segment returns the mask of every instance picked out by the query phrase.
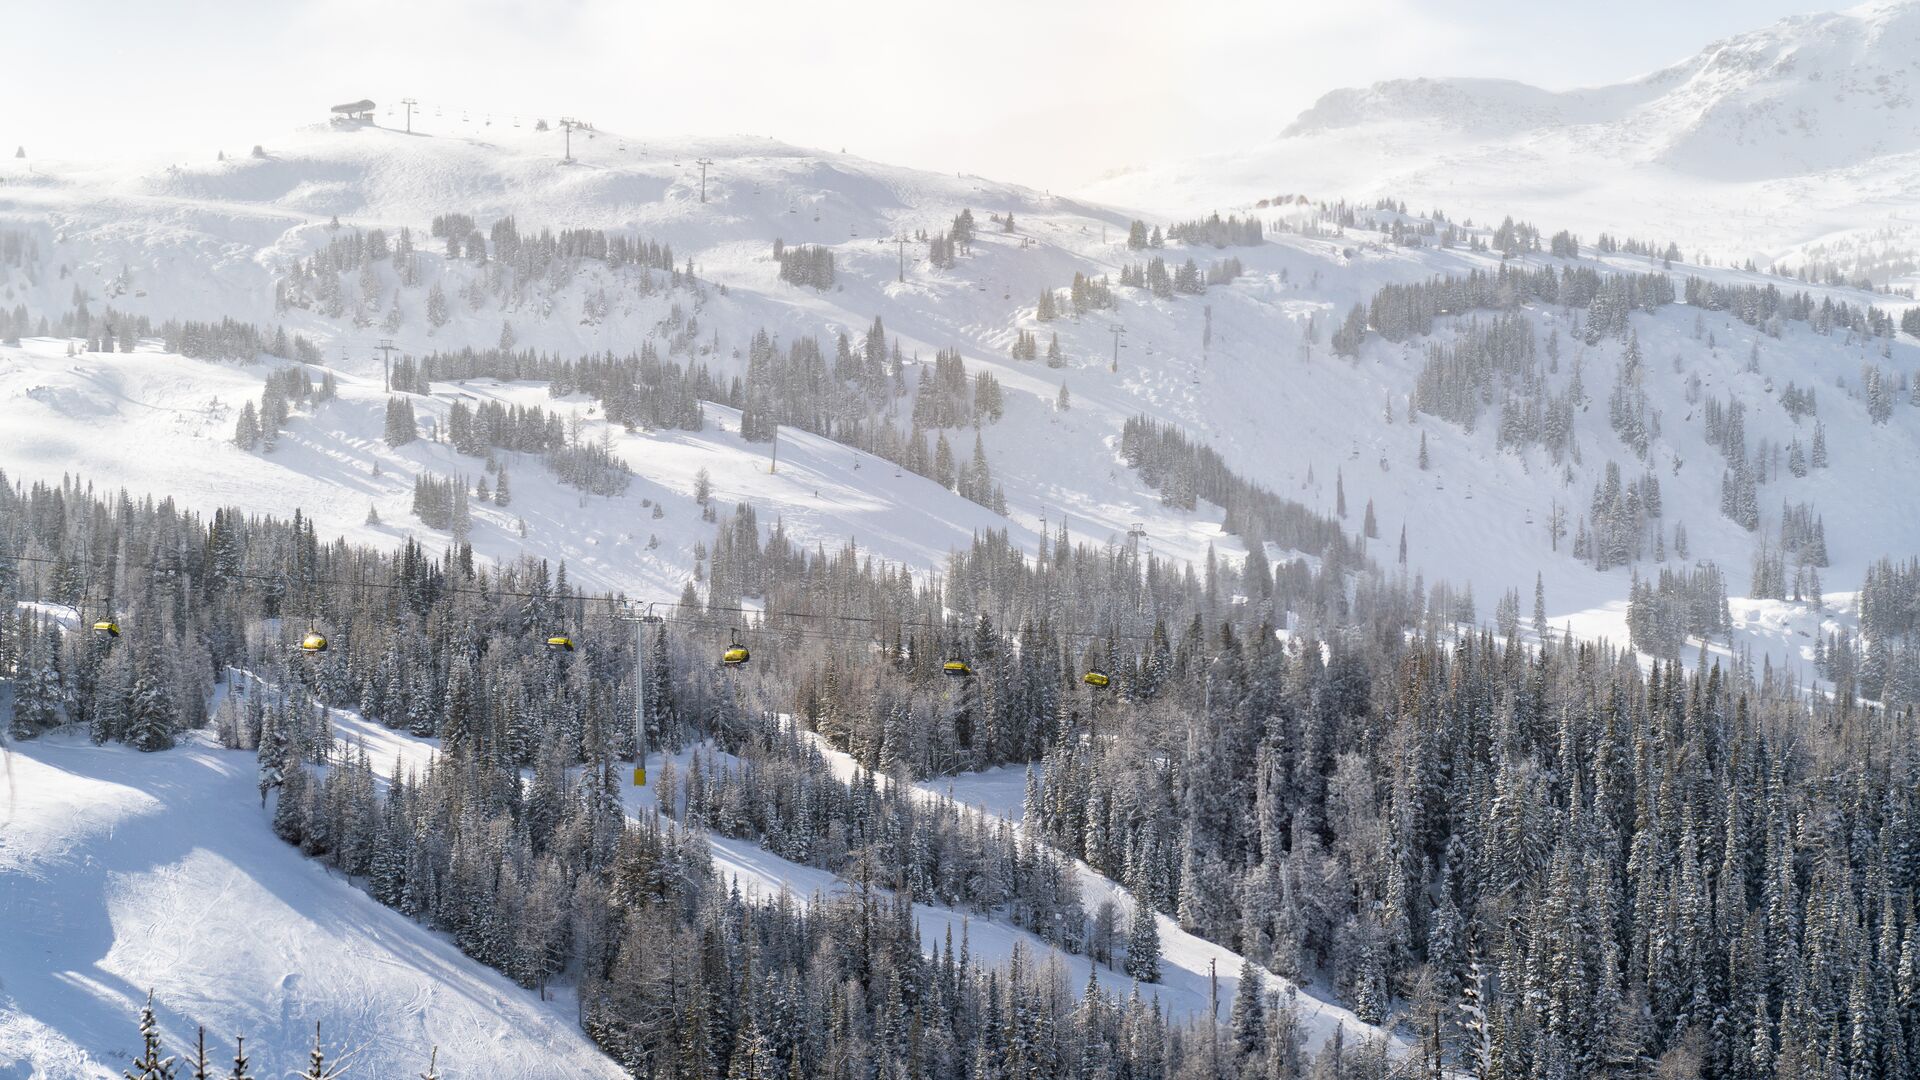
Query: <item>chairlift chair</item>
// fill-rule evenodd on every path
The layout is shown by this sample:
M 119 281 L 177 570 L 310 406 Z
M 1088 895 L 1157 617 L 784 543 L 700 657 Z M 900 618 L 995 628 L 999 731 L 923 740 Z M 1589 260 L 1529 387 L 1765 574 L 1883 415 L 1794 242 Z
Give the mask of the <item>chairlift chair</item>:
M 730 631 L 730 647 L 723 652 L 722 659 L 722 665 L 729 667 L 736 667 L 746 664 L 750 658 L 750 650 L 738 641 L 738 631 Z

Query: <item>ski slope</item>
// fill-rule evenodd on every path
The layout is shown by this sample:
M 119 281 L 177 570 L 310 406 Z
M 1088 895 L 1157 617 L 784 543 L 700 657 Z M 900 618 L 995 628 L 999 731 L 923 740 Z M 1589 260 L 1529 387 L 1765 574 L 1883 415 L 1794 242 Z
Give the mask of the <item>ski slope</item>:
M 395 450 L 382 441 L 386 395 L 379 378 L 338 372 L 339 398 L 294 416 L 273 452 L 244 452 L 230 442 L 242 402 L 258 398 L 267 368 L 234 366 L 150 351 L 65 356 L 65 342 L 31 338 L 20 349 L 0 348 L 0 401 L 7 402 L 8 423 L 0 424 L 0 466 L 13 481 L 58 483 L 64 475 L 138 494 L 167 494 L 204 513 L 226 506 L 288 518 L 300 510 L 322 534 L 387 548 L 412 535 L 432 552 L 451 544 L 450 533 L 426 528 L 410 513 L 414 478 L 424 476 L 487 478 L 484 462 L 424 438 Z M 480 557 L 506 563 L 526 554 L 566 564 L 573 582 L 663 600 L 675 599 L 691 576 L 695 546 L 712 543 L 715 526 L 704 521 L 695 494 L 698 473 L 708 472 L 715 506 L 724 515 L 738 502 L 754 506 L 764 528 L 779 522 L 797 545 L 835 549 L 849 542 L 884 560 L 930 572 L 978 532 L 1007 528 L 1020 546 L 1036 548 L 1042 510 L 1009 520 L 875 456 L 796 429 L 781 429 L 776 468 L 768 444 L 742 440 L 737 410 L 709 403 L 705 431 L 608 432 L 614 450 L 636 473 L 625 495 L 589 496 L 557 482 L 535 455 L 495 452 L 513 480 L 509 506 L 473 501 L 473 546 Z M 1107 484 L 1053 496 L 1056 525 L 1062 504 L 1076 507 L 1075 521 L 1101 539 L 1144 519 L 1180 555 L 1198 559 L 1210 541 L 1231 552 L 1237 547 L 1212 521 L 1166 512 L 1121 468 Z M 477 380 L 436 385 L 434 396 L 410 395 L 422 427 L 443 430 L 453 402 L 521 404 L 580 418 L 589 441 L 609 426 L 586 398 L 552 399 L 544 385 Z
M 81 734 L 63 732 L 8 747 L 0 813 L 0 923 L 8 928 L 0 957 L 0 1076 L 55 1080 L 117 1078 L 138 1049 L 137 1009 L 152 989 L 167 1051 L 178 1054 L 204 1024 L 211 1043 L 230 1054 L 232 1034 L 242 1034 L 263 1077 L 303 1064 L 319 1021 L 330 1061 L 349 1061 L 356 1076 L 415 1076 L 436 1046 L 444 1075 L 623 1077 L 580 1031 L 564 994 L 546 1002 L 461 955 L 450 942 L 380 904 L 273 835 L 258 799 L 254 756 L 194 741 L 158 755 L 90 745 Z

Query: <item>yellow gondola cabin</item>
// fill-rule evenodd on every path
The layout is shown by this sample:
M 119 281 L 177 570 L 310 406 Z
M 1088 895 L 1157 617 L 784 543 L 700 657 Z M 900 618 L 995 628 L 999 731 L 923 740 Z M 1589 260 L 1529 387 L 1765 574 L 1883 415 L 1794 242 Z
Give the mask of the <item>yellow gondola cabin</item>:
M 327 650 L 328 644 L 326 637 L 316 631 L 309 631 L 300 642 L 299 647 L 302 651 L 309 653 L 319 653 Z
M 736 667 L 747 663 L 750 658 L 750 651 L 738 641 L 738 630 L 730 631 L 730 644 L 722 656 L 722 665 L 729 667 Z
M 963 677 L 972 675 L 972 670 L 966 661 L 957 659 L 945 662 L 943 666 L 944 673 L 950 676 Z
M 1107 688 L 1110 683 L 1110 678 L 1106 673 L 1095 670 L 1090 670 L 1083 675 L 1082 682 L 1094 688 Z

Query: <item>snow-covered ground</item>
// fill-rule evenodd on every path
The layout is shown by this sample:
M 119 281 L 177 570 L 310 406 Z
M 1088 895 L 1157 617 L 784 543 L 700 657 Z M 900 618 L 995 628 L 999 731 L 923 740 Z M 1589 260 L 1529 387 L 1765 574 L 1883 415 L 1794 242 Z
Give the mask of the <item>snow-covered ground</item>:
M 58 733 L 6 749 L 0 830 L 0 1076 L 53 1080 L 116 1078 L 138 1049 L 137 1009 L 152 989 L 167 1048 L 177 1054 L 205 1024 L 210 1043 L 230 1052 L 232 1035 L 245 1035 L 250 1055 L 277 1074 L 305 1060 L 318 1021 L 332 1060 L 350 1059 L 357 1076 L 412 1076 L 424 1069 L 428 1049 L 437 1045 L 441 1069 L 461 1075 L 618 1077 L 623 1075 L 579 1030 L 568 998 L 545 1001 L 463 956 L 450 942 L 380 904 L 273 835 L 259 803 L 254 755 L 192 742 L 160 755 L 92 745 L 76 733 Z

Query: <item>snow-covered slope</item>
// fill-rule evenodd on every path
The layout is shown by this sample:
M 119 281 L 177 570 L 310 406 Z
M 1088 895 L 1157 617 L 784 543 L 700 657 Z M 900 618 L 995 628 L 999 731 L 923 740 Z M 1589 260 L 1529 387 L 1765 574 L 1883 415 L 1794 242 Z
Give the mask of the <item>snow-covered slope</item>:
M 1161 983 L 1141 990 L 1158 998 L 1171 1017 L 1205 1016 L 1211 1004 L 1218 1009 L 1217 1019 L 1224 1024 L 1239 986 L 1243 956 L 1189 932 L 1166 914 L 1156 914 L 1160 946 Z M 981 814 L 1006 820 L 1024 832 L 1025 768 L 1004 766 L 915 784 L 915 798 L 950 801 Z M 1316 1053 L 1338 1033 L 1344 1038 L 1378 1037 L 1379 1029 L 1360 1020 L 1349 1010 L 1326 999 L 1325 993 L 1302 988 L 1262 968 L 1263 986 L 1275 993 L 1291 992 L 1306 1046 Z M 1122 885 L 1074 858 L 1083 904 L 1090 910 L 1103 903 L 1112 903 L 1125 922 L 1133 916 L 1134 898 Z M 815 735 L 812 741 L 842 779 L 852 781 L 862 769 L 852 757 Z M 1133 984 L 1117 971 L 1098 967 L 1095 972 L 1104 989 L 1125 994 Z M 927 934 L 927 919 L 922 918 L 922 934 Z M 1035 766 L 1042 779 L 1045 769 Z
M 1408 573 L 1473 587 L 1483 620 L 1501 593 L 1543 579 L 1551 624 L 1621 641 L 1630 568 L 1593 571 L 1547 532 L 1553 506 L 1583 512 L 1608 463 L 1661 478 L 1665 536 L 1684 521 L 1692 560 L 1716 561 L 1734 591 L 1735 645 L 1805 675 L 1815 632 L 1852 621 L 1850 591 L 1875 557 L 1920 552 L 1908 463 L 1920 459 L 1920 412 L 1906 392 L 1920 367 L 1917 342 L 1817 334 L 1803 322 L 1767 329 L 1680 304 L 1631 317 L 1646 362 L 1635 379 L 1659 425 L 1642 459 L 1612 431 L 1604 405 L 1625 345 L 1577 343 L 1574 313 L 1546 304 L 1521 309 L 1536 340 L 1562 343 L 1546 389 L 1564 392 L 1579 369 L 1590 403 L 1572 416 L 1573 458 L 1497 446 L 1498 395 L 1471 429 L 1407 409 L 1428 342 L 1369 339 L 1353 360 L 1331 354 L 1327 331 L 1384 285 L 1500 269 L 1483 225 L 1507 212 L 1586 234 L 1582 259 L 1521 254 L 1509 265 L 1694 276 L 1897 310 L 1907 302 L 1695 263 L 1591 251 L 1601 229 L 1714 251 L 1811 258 L 1853 242 L 1897 263 L 1902 233 L 1881 220 L 1920 195 L 1920 151 L 1907 90 L 1920 7 L 1907 3 L 1783 23 L 1631 84 L 1562 94 L 1488 81 L 1430 80 L 1332 94 L 1271 146 L 1186 168 L 1133 173 L 1097 189 L 1116 205 L 1257 215 L 1270 230 L 1259 246 L 1127 248 L 1129 211 L 750 139 L 656 142 L 607 132 L 576 133 L 573 163 L 560 162 L 560 132 L 428 120 L 414 137 L 379 127 L 310 129 L 196 164 L 0 161 L 0 223 L 32 256 L 0 263 L 0 308 L 57 320 L 75 301 L 160 320 L 237 318 L 310 337 L 340 396 L 296 412 L 271 454 L 231 445 L 236 415 L 280 362 L 218 363 L 170 354 L 149 338 L 131 352 L 91 352 L 43 335 L 0 349 L 0 467 L 13 482 L 69 476 L 213 509 L 311 516 L 321 534 L 392 546 L 411 534 L 436 551 L 452 538 L 409 514 L 412 480 L 425 474 L 480 476 L 483 462 L 435 441 L 386 445 L 379 340 L 412 354 L 495 345 L 510 324 L 518 345 L 565 357 L 655 345 L 667 358 L 738 377 L 753 334 L 859 340 L 877 315 L 908 357 L 908 386 L 943 347 L 1001 380 L 1006 416 L 980 431 L 1007 516 L 831 439 L 782 429 L 778 472 L 732 410 L 709 402 L 702 432 L 611 429 L 595 403 L 528 383 L 444 380 L 410 402 L 441 428 L 454 402 L 541 406 L 607 443 L 636 473 L 624 496 L 587 496 L 556 482 L 533 456 L 498 454 L 514 478 L 510 506 L 475 503 L 474 545 L 482 558 L 565 560 L 575 581 L 646 598 L 676 598 L 713 530 L 693 498 L 703 469 L 721 506 L 744 501 L 806 546 L 846 543 L 928 574 L 975 531 L 1002 528 L 1029 549 L 1047 525 L 1099 542 L 1141 528 L 1154 554 L 1185 561 L 1245 555 L 1215 507 L 1167 508 L 1117 456 L 1121 424 L 1139 413 L 1181 427 L 1250 479 L 1331 515 L 1343 492 L 1352 533 L 1370 506 L 1381 528 L 1371 554 L 1391 566 L 1404 527 Z M 315 1017 L 367 1035 L 396 1071 L 425 1043 L 486 1045 L 486 1060 L 602 1066 L 566 1016 L 495 979 L 278 843 L 255 814 L 249 762 L 202 746 L 146 758 L 54 739 L 13 755 L 15 802 L 0 837 L 0 923 L 37 924 L 26 950 L 0 950 L 0 1046 L 26 1045 L 51 1075 L 97 1076 L 103 1056 L 130 1043 L 130 1004 L 156 984 L 176 1043 L 186 1015 L 251 1033 L 276 1061 L 300 1050 Z M 522 232 L 589 226 L 667 243 L 698 284 L 672 288 L 588 259 L 512 289 L 490 285 L 493 265 L 439 255 L 428 222 L 446 212 L 516 218 Z M 1719 514 L 1722 459 L 1704 434 L 1704 401 L 1739 399 L 1750 445 L 1811 437 L 1779 404 L 1787 384 L 1816 389 L 1832 467 L 1763 486 L 1757 537 Z M 1777 538 L 1783 505 L 1807 502 L 1825 519 L 1828 606 L 1740 598 L 1757 538 Z M 1123 287 L 1117 309 L 1039 321 L 1037 295 L 1154 258 L 1241 261 L 1238 279 L 1175 298 Z M 357 229 L 417 234 L 422 281 L 403 286 L 390 266 L 340 278 L 339 308 L 279 301 L 291 267 Z M 1256 205 L 1293 191 L 1402 198 L 1476 217 L 1453 248 L 1390 246 L 1379 228 L 1424 222 L 1364 208 L 1345 226 L 1300 204 Z M 1230 987 L 1239 959 L 1167 925 L 1167 1003 L 1180 1013 L 1204 1006 L 1207 960 Z M 715 839 L 716 865 L 752 886 L 809 893 L 838 883 L 746 844 Z M 779 281 L 774 241 L 831 247 L 837 284 L 820 292 Z M 982 232 L 951 269 L 930 266 L 925 239 L 970 207 Z M 1018 816 L 1005 773 L 956 782 L 955 795 Z M 1060 336 L 1063 368 L 1008 358 L 1020 331 Z M 1901 390 L 1885 424 L 1869 419 L 1863 367 L 1882 368 Z M 969 928 L 975 952 L 996 956 L 1029 936 L 979 919 Z M 206 910 L 251 912 L 263 936 L 204 934 Z M 378 760 L 430 751 L 369 727 Z M 915 911 L 930 944 L 960 917 L 929 906 Z M 459 990 L 427 1017 L 422 985 L 440 977 Z M 424 313 L 430 286 L 454 299 L 444 323 Z M 304 993 L 322 976 L 350 989 L 344 997 Z M 1348 1014 L 1314 1005 L 1321 1037 Z M 1464 320 L 1441 319 L 1435 341 L 1452 341 Z M 1091 896 L 1116 893 L 1087 870 Z M 972 430 L 948 432 L 963 457 Z
M 386 396 L 377 377 L 340 376 L 340 398 L 296 417 L 272 453 L 240 451 L 230 437 L 241 403 L 258 396 L 264 371 L 144 351 L 66 357 L 59 342 L 29 341 L 20 351 L 0 349 L 0 397 L 8 401 L 9 422 L 0 428 L 0 465 L 15 479 L 57 480 L 63 472 L 142 493 L 174 494 L 195 507 L 235 506 L 285 517 L 301 510 L 328 534 L 386 547 L 413 533 L 435 551 L 451 537 L 423 528 L 410 511 L 414 479 L 424 475 L 486 476 L 483 462 L 424 439 L 395 450 L 381 439 Z M 935 565 L 977 530 L 1006 526 L 1004 519 L 884 460 L 803 432 L 782 432 L 778 472 L 768 473 L 768 447 L 741 440 L 737 410 L 709 404 L 707 430 L 612 434 L 615 448 L 637 471 L 624 496 L 589 496 L 554 481 L 536 456 L 502 452 L 515 492 L 508 506 L 473 503 L 475 552 L 506 562 L 527 551 L 568 566 L 570 574 L 592 587 L 672 600 L 688 577 L 694 545 L 714 539 L 694 497 L 698 472 L 707 470 L 718 506 L 751 502 L 769 525 L 777 516 L 798 542 L 836 547 L 850 540 L 886 559 L 923 567 Z M 579 414 L 597 438 L 605 423 L 585 398 L 554 401 L 542 386 L 479 380 L 416 399 L 416 416 L 443 419 L 452 402 L 502 401 Z M 923 514 L 904 521 L 894 511 L 903 504 L 921 507 Z M 369 524 L 370 507 L 382 523 Z
M 546 1001 L 463 956 L 450 942 L 379 904 L 272 834 L 258 803 L 253 755 L 196 744 L 150 756 L 63 734 L 9 747 L 0 829 L 0 1076 L 55 1080 L 115 1078 L 138 1050 L 137 1009 L 151 989 L 169 1052 L 190 1045 L 196 1025 L 206 1025 L 210 1044 L 230 1052 L 233 1034 L 246 1035 L 249 1054 L 276 1071 L 306 1060 L 317 1020 L 332 1060 L 349 1059 L 357 1076 L 418 1075 L 435 1045 L 442 1069 L 462 1075 L 617 1077 L 624 1075 L 578 1030 L 570 999 Z
M 0 266 L 0 301 L 57 317 L 75 292 L 154 319 L 232 315 L 311 336 L 340 385 L 340 399 L 295 415 L 277 451 L 244 453 L 226 441 L 240 403 L 255 395 L 271 365 L 235 366 L 138 351 L 67 356 L 69 342 L 36 338 L 0 351 L 0 465 L 14 479 L 57 480 L 63 473 L 181 498 L 191 506 L 311 514 L 322 531 L 388 544 L 411 532 L 436 550 L 448 539 L 408 514 L 412 478 L 423 473 L 481 475 L 481 462 L 425 440 L 393 451 L 382 442 L 381 328 L 356 325 L 356 311 L 402 313 L 392 337 L 408 352 L 494 345 L 509 321 L 520 344 L 568 357 L 653 342 L 670 358 L 738 376 L 753 333 L 860 339 L 876 315 L 906 353 L 909 388 L 935 351 L 950 346 L 1005 387 L 1006 416 L 980 433 L 1010 511 L 1005 519 L 878 459 L 815 436 L 782 430 L 780 471 L 768 472 L 767 445 L 738 439 L 739 416 L 709 403 L 706 431 L 609 433 L 637 476 L 623 498 L 588 497 L 555 482 L 537 461 L 505 453 L 516 495 L 510 508 L 475 503 L 477 552 L 501 560 L 525 552 L 560 562 L 587 584 L 671 600 L 692 575 L 694 546 L 712 535 L 692 499 L 697 471 L 708 469 L 721 507 L 744 499 L 807 545 L 846 542 L 927 573 L 977 529 L 1002 528 L 1031 548 L 1044 521 L 1100 542 L 1141 525 L 1155 554 L 1185 560 L 1242 552 L 1212 507 L 1167 508 L 1115 454 L 1122 421 L 1139 413 L 1185 428 L 1252 480 L 1330 514 L 1343 487 L 1354 532 L 1371 500 L 1383 535 L 1374 554 L 1392 560 L 1400 527 L 1408 528 L 1408 571 L 1475 587 L 1483 617 L 1499 594 L 1544 573 L 1550 621 L 1621 640 L 1629 570 L 1598 573 L 1554 550 L 1544 522 L 1556 502 L 1577 519 L 1609 462 L 1660 473 L 1671 521 L 1685 521 L 1695 558 L 1717 561 L 1739 595 L 1756 538 L 1718 515 L 1720 470 L 1694 397 L 1740 397 L 1751 441 L 1811 437 L 1776 404 L 1787 383 L 1818 387 L 1834 468 L 1763 486 L 1761 535 L 1776 536 L 1781 505 L 1810 501 L 1828 526 L 1830 591 L 1853 589 L 1872 558 L 1920 549 L 1898 469 L 1914 453 L 1916 414 L 1903 400 L 1886 426 L 1865 422 L 1861 365 L 1877 364 L 1902 386 L 1917 357 L 1904 335 L 1883 358 L 1876 343 L 1787 322 L 1776 338 L 1723 314 L 1673 307 L 1632 316 L 1650 362 L 1640 380 L 1662 423 L 1644 464 L 1610 431 L 1604 407 L 1574 417 L 1580 459 L 1558 468 L 1539 451 L 1498 451 L 1495 403 L 1475 432 L 1405 410 L 1425 344 L 1370 341 L 1356 364 L 1330 355 L 1326 334 L 1347 310 L 1386 284 L 1499 269 L 1499 257 L 1463 246 L 1385 245 L 1376 229 L 1400 216 L 1361 210 L 1347 229 L 1303 207 L 1223 206 L 1266 221 L 1267 243 L 1223 250 L 1179 244 L 1141 253 L 1125 247 L 1125 214 L 1020 189 L 740 139 L 665 146 L 604 132 L 575 138 L 576 163 L 557 160 L 559 133 L 477 126 L 421 137 L 376 128 L 304 130 L 249 156 L 169 170 L 14 162 L 0 194 L 0 226 L 32 237 L 36 268 Z M 633 272 L 582 259 L 565 274 L 504 290 L 483 288 L 493 267 L 441 256 L 424 236 L 430 217 L 445 211 L 515 214 L 522 232 L 594 223 L 672 243 L 677 264 L 694 263 L 698 287 L 641 289 Z M 344 229 L 412 227 L 421 237 L 420 284 L 403 287 L 387 266 L 371 286 L 342 273 L 343 311 L 275 306 L 287 265 L 340 235 L 298 193 L 332 184 Z M 1164 298 L 1122 287 L 1117 310 L 1038 322 L 1033 297 L 1159 254 L 1174 262 L 1237 257 L 1245 273 L 1198 296 Z M 1719 268 L 1589 252 L 1577 261 L 1523 254 L 1517 264 L 1700 276 L 1723 283 L 1808 288 L 1815 299 L 1900 309 L 1906 301 Z M 454 401 L 521 403 L 579 417 L 586 439 L 606 426 L 589 400 L 549 398 L 543 386 L 444 382 L 414 402 L 423 419 L 443 419 Z M 1564 389 L 1578 357 L 1590 402 L 1603 405 L 1620 361 L 1620 342 L 1575 345 L 1569 313 L 1544 305 L 1527 313 L 1541 342 L 1557 329 L 1567 352 L 1549 384 Z M 821 292 L 777 280 L 773 239 L 831 245 L 836 286 Z M 1820 616 L 1755 606 L 1752 625 L 1778 664 L 1803 660 Z M 963 207 L 979 217 L 979 237 L 950 270 L 931 267 L 915 230 L 941 231 Z M 1021 330 L 1061 337 L 1063 368 L 1008 358 Z M 438 327 L 421 312 L 428 283 L 459 299 Z M 699 202 L 695 154 L 710 158 L 708 202 Z M 965 428 L 950 432 L 957 455 L 968 452 Z M 1414 467 L 1424 436 L 1433 467 Z
M 1214 977 L 1218 979 L 1220 1020 L 1224 1022 L 1239 981 L 1241 955 L 1185 931 L 1163 914 L 1159 918 L 1162 982 L 1140 988 L 1143 997 L 1157 998 L 1169 1019 L 1183 1020 L 1209 1011 Z M 916 902 L 914 912 L 924 949 L 936 953 L 948 940 L 967 943 L 970 954 L 983 965 L 1006 964 L 1017 944 L 1033 962 L 1058 962 L 1067 970 L 1069 987 L 1077 994 L 1086 984 L 1081 972 L 1089 960 L 1062 954 L 1036 935 L 995 916 L 964 913 L 945 906 Z M 792 862 L 750 842 L 707 833 L 715 872 L 745 895 L 766 898 L 785 890 L 798 898 L 852 891 L 855 886 L 827 871 Z M 916 786 L 919 798 L 953 799 L 965 807 L 1020 825 L 1023 773 L 1018 767 L 1004 767 Z M 348 745 L 365 745 L 379 770 L 398 760 L 407 769 L 422 770 L 439 752 L 438 740 L 416 737 L 367 720 L 345 709 L 333 712 L 335 735 Z M 1309 1049 L 1316 1051 L 1339 1030 L 1349 1039 L 1378 1037 L 1378 1030 L 1312 990 L 1295 990 L 1298 1018 Z M 1132 900 L 1124 888 L 1075 859 L 1085 907 L 1090 910 L 1105 900 L 1114 903 L 1124 919 L 1131 917 Z M 707 767 L 735 768 L 736 759 L 705 744 L 671 756 L 679 775 L 685 776 L 697 748 Z M 630 815 L 652 815 L 659 807 L 659 785 L 622 789 Z M 841 779 L 853 783 L 862 773 L 853 758 L 815 737 L 814 744 Z M 1119 970 L 1094 965 L 1093 972 L 1103 990 L 1122 998 L 1133 991 L 1134 983 Z M 1267 987 L 1277 992 L 1289 987 L 1288 981 L 1267 973 Z M 650 755 L 650 774 L 658 777 L 665 755 Z
M 1394 197 L 1477 217 L 1514 213 L 1584 230 L 1658 236 L 1724 258 L 1773 258 L 1834 231 L 1906 220 L 1920 188 L 1920 77 L 1911 60 L 1920 48 L 1920 3 L 1891 0 L 1833 13 L 1796 16 L 1713 44 L 1668 68 L 1616 85 L 1554 92 L 1510 81 L 1479 78 L 1401 79 L 1329 92 L 1268 142 L 1192 161 L 1145 166 L 1109 177 L 1082 192 L 1097 200 L 1183 212 L 1303 191 L 1319 197 Z

